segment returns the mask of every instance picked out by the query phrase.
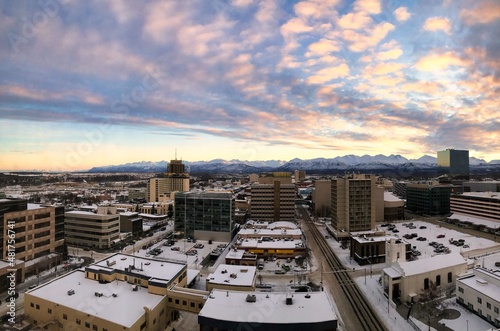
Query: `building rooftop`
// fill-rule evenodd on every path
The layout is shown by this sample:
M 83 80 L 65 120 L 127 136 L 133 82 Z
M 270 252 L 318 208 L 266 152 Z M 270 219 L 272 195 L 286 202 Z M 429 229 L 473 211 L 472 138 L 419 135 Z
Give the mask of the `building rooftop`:
M 242 259 L 244 254 L 245 254 L 245 250 L 230 249 L 226 256 L 226 259 Z
M 152 309 L 160 303 L 165 296 L 148 293 L 147 289 L 139 287 L 139 291 L 133 291 L 132 285 L 122 281 L 115 281 L 105 284 L 85 278 L 84 270 L 79 269 L 56 279 L 27 292 L 31 295 L 81 312 L 130 328 L 144 313 L 144 307 Z M 67 292 L 74 289 L 74 294 L 70 295 Z M 102 293 L 102 296 L 96 296 L 96 293 Z
M 97 262 L 86 268 L 94 270 L 106 270 L 110 271 L 115 270 L 123 270 L 131 266 L 135 267 L 129 272 L 160 280 L 164 280 L 168 281 L 174 278 L 185 266 L 185 261 L 169 260 L 159 260 L 118 253 L 107 258 Z
M 444 255 L 437 255 L 433 257 L 421 259 L 414 261 L 400 262 L 396 262 L 400 267 L 402 269 L 405 276 L 410 276 L 414 275 L 423 274 L 431 271 L 445 268 L 467 263 L 463 256 L 458 253 L 452 253 Z
M 447 217 L 450 219 L 456 219 L 460 221 L 461 222 L 468 222 L 477 225 L 483 225 L 489 228 L 495 229 L 496 228 L 500 228 L 500 221 L 498 221 L 488 220 L 483 218 L 475 217 L 468 215 L 458 213 L 454 213 Z
M 257 268 L 254 266 L 242 266 L 236 265 L 220 264 L 214 272 L 208 275 L 207 281 L 212 284 L 216 284 L 238 286 L 253 286 L 256 272 Z
M 301 239 L 293 240 L 276 239 L 273 241 L 263 241 L 261 242 L 257 239 L 244 239 L 236 242 L 239 248 L 247 248 L 270 249 L 294 249 L 298 247 L 302 248 L 304 245 Z
M 244 236 L 255 235 L 264 236 L 268 236 L 272 237 L 278 235 L 282 236 L 284 235 L 297 236 L 301 236 L 303 232 L 299 229 L 282 229 L 278 228 L 274 229 L 266 228 L 246 228 L 239 230 L 238 235 Z
M 401 202 L 404 201 L 392 193 L 387 191 L 384 191 L 384 201 L 399 202 Z
M 460 282 L 475 290 L 488 296 L 494 300 L 499 300 L 500 296 L 500 271 L 490 271 L 480 268 L 476 268 L 478 269 L 474 269 L 473 274 L 469 275 L 459 278 Z M 494 280 L 493 282 L 490 280 Z
M 465 193 L 454 195 L 452 195 L 452 198 L 459 198 L 462 196 L 467 197 L 484 198 L 500 200 L 500 192 L 463 192 Z
M 217 290 L 213 290 L 210 294 L 204 306 L 198 315 L 202 317 L 239 323 L 255 323 L 255 314 L 251 312 L 256 312 L 258 307 L 261 312 L 267 312 L 259 314 L 259 322 L 265 324 L 298 324 L 315 323 L 331 321 L 336 321 L 337 317 L 326 292 L 290 293 L 283 293 L 273 292 L 269 293 L 261 292 L 248 292 Z M 249 302 L 246 300 L 248 295 L 254 296 L 256 302 Z M 286 304 L 287 295 L 292 300 L 292 304 Z

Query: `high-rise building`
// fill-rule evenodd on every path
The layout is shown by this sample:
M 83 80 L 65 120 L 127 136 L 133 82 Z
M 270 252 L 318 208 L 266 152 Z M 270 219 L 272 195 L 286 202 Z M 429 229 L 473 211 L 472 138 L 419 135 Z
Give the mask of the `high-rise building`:
M 314 209 L 317 216 L 322 217 L 330 217 L 331 209 L 331 180 L 316 180 L 314 183 L 315 186 L 312 195 L 312 201 L 314 205 Z
M 234 199 L 231 192 L 216 192 L 203 191 L 199 192 L 179 192 L 175 194 L 174 206 L 175 232 L 182 233 L 185 238 L 189 238 L 218 241 L 231 241 L 235 229 L 234 222 L 234 215 L 235 211 L 234 204 Z
M 375 182 L 376 179 L 374 175 L 358 174 L 354 174 L 341 178 L 331 180 L 331 211 L 332 225 L 336 239 L 341 240 L 349 238 L 349 232 L 366 231 L 373 229 L 375 225 L 376 210 L 375 201 L 375 191 L 376 187 Z
M 469 150 L 463 150 L 448 149 L 437 152 L 438 175 L 448 175 L 452 179 L 469 179 Z
M 251 195 L 250 208 L 251 218 L 255 220 L 271 222 L 280 221 L 293 221 L 295 218 L 295 208 L 296 188 L 294 184 L 283 184 L 281 181 L 277 180 L 272 184 L 255 184 L 251 186 Z
M 185 166 L 181 160 L 171 160 L 167 168 L 167 173 L 164 174 L 158 177 L 152 178 L 147 182 L 146 198 L 148 202 L 157 202 L 169 200 L 171 192 L 184 192 L 189 191 L 189 174 L 185 172 Z
M 445 185 L 430 183 L 412 183 L 407 185 L 407 210 L 421 214 L 432 215 L 442 215 L 450 213 L 450 196 L 453 187 L 450 185 Z

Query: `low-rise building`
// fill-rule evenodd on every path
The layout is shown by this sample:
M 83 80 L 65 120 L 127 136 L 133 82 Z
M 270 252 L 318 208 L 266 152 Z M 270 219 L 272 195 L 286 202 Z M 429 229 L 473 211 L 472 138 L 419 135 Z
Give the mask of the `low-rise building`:
M 469 274 L 458 278 L 456 282 L 456 300 L 458 303 L 495 326 L 500 327 L 500 270 L 490 270 L 483 268 L 476 268 Z
M 71 245 L 91 247 L 106 249 L 111 247 L 119 241 L 120 225 L 120 219 L 119 214 L 101 214 L 84 211 L 71 211 L 65 213 L 65 234 L 66 242 Z
M 213 290 L 209 296 L 198 316 L 199 331 L 226 330 L 284 331 L 293 330 L 326 331 L 337 331 L 338 320 L 331 301 L 326 292 L 290 293 L 266 292 L 252 292 Z
M 220 264 L 214 272 L 208 275 L 206 279 L 206 290 L 211 291 L 214 289 L 238 291 L 255 291 L 255 286 L 256 272 L 257 268 L 254 266 L 241 266 L 224 264 Z

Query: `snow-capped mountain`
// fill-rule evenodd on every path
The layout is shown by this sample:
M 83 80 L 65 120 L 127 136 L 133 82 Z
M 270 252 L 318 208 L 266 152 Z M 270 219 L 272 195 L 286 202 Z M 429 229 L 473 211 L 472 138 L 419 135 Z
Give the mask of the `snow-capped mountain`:
M 216 159 L 208 161 L 183 162 L 186 166 L 186 171 L 192 173 L 257 173 L 267 171 L 284 171 L 305 170 L 309 172 L 324 172 L 368 171 L 375 172 L 406 173 L 431 172 L 437 170 L 437 157 L 425 155 L 417 159 L 408 159 L 400 155 L 393 154 L 386 156 L 381 154 L 373 156 L 368 155 L 358 156 L 351 154 L 332 158 L 317 158 L 305 160 L 296 157 L 288 162 L 279 160 L 245 161 L 234 159 L 230 160 Z M 166 172 L 168 162 L 163 160 L 158 162 L 144 161 L 111 166 L 95 167 L 88 172 L 144 172 L 161 173 Z M 489 163 L 481 159 L 470 157 L 470 163 L 471 171 L 500 171 L 500 160 L 494 160 Z

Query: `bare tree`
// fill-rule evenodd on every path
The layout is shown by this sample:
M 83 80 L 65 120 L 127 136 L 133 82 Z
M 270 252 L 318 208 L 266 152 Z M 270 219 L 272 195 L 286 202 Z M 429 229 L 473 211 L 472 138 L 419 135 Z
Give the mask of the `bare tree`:
M 417 313 L 420 318 L 427 321 L 428 329 L 430 331 L 431 320 L 438 318 L 441 313 L 444 306 L 443 301 L 444 297 L 442 288 L 432 281 L 429 281 L 428 287 L 421 290 L 419 301 L 419 308 Z

